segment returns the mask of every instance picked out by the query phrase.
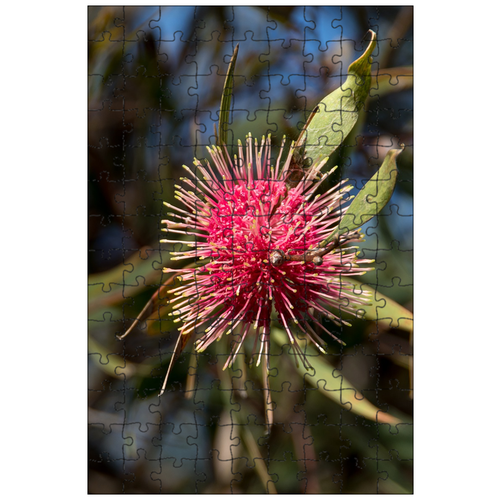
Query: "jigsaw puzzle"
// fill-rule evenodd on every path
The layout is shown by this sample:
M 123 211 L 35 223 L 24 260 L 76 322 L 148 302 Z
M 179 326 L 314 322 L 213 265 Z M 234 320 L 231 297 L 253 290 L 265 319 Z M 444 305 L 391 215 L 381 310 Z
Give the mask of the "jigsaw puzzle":
M 242 6 L 96 7 L 88 7 L 89 71 L 89 184 L 88 493 L 413 493 L 412 271 L 413 169 L 413 7 Z

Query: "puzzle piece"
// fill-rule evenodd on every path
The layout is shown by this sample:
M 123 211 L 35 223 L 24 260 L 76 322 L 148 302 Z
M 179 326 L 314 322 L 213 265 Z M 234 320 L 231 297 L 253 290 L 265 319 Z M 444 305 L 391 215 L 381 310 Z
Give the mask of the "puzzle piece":
M 277 7 L 239 6 L 99 7 L 89 7 L 89 264 L 89 493 L 287 493 L 413 493 L 412 385 L 413 182 L 412 7 L 307 6 Z M 285 210 L 288 199 L 272 200 L 259 184 L 235 173 L 237 146 L 250 133 L 260 145 L 262 137 L 271 136 L 269 165 L 284 164 L 291 140 L 296 140 L 322 97 L 345 83 L 350 64 L 363 55 L 369 40 L 368 29 L 378 33 L 372 66 L 372 83 L 356 124 L 311 183 L 337 165 L 310 199 L 333 188 L 341 179 L 348 179 L 353 191 L 342 194 L 344 208 L 380 167 L 389 150 L 406 145 L 397 162 L 398 174 L 395 191 L 386 206 L 360 229 L 366 238 L 357 244 L 360 260 L 373 260 L 369 274 L 353 275 L 357 265 L 346 257 L 337 267 L 338 274 L 320 293 L 333 295 L 354 286 L 352 293 L 339 296 L 334 312 L 310 283 L 325 270 L 320 262 L 289 261 L 273 247 L 273 231 L 286 231 L 290 239 L 307 240 L 299 223 L 313 224 L 304 204 Z M 302 302 L 286 301 L 268 311 L 263 293 L 241 317 L 224 318 L 224 308 L 210 310 L 208 287 L 227 287 L 226 307 L 258 288 L 264 274 L 274 275 L 276 295 L 291 297 L 301 289 Z M 227 133 L 232 178 L 218 170 L 206 148 L 217 141 L 222 91 L 235 46 L 239 51 L 234 71 L 228 120 L 221 128 Z M 157 397 L 176 349 L 186 310 L 196 318 L 185 347 L 171 367 L 164 394 Z M 222 237 L 207 254 L 198 255 L 208 226 L 191 227 L 194 220 L 219 223 Z M 193 346 L 218 322 L 226 326 L 219 340 L 200 353 Z M 246 254 L 256 261 L 253 274 L 235 273 L 234 262 Z M 233 244 L 235 232 L 251 226 L 244 221 L 254 222 L 256 232 L 237 248 Z M 287 331 L 280 313 L 283 309 L 301 320 Z M 340 218 L 322 206 L 314 216 L 318 219 Z M 174 274 L 185 266 L 199 263 L 196 274 Z M 332 119 L 331 130 L 341 130 L 347 115 Z M 259 323 L 268 312 L 271 319 L 269 332 Z M 259 159 L 255 154 L 250 161 L 256 177 Z M 282 181 L 267 178 L 268 192 Z M 176 219 L 165 234 L 161 221 Z M 219 265 L 217 273 L 203 274 L 209 265 Z M 215 195 L 221 195 L 227 206 L 212 202 Z M 331 144 L 327 135 L 319 136 L 317 143 Z M 288 139 L 284 152 L 279 148 L 284 134 Z M 269 352 L 259 353 L 270 337 Z M 185 259 L 187 249 L 196 251 L 192 258 Z M 237 196 L 238 186 L 243 186 L 245 195 Z M 203 323 L 206 314 L 213 314 L 212 321 Z M 324 227 L 325 238 L 335 225 Z M 270 241 L 265 253 L 261 241 Z M 292 269 L 303 270 L 289 278 Z M 306 181 L 297 185 L 304 192 Z M 233 363 L 225 366 L 233 352 Z

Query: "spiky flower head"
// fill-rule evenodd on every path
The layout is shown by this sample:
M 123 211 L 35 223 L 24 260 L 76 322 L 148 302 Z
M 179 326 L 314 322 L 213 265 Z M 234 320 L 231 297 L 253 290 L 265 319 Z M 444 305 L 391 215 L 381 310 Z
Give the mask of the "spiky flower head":
M 235 341 L 224 368 L 232 364 L 245 340 L 254 337 L 254 352 L 259 342 L 257 365 L 264 354 L 268 364 L 272 314 L 285 327 L 291 345 L 307 367 L 306 357 L 297 345 L 295 333 L 301 330 L 324 353 L 318 334 L 321 330 L 336 338 L 317 318 L 324 314 L 338 324 L 347 324 L 343 317 L 345 313 L 355 314 L 357 306 L 366 302 L 366 296 L 353 293 L 353 287 L 344 278 L 365 273 L 367 268 L 359 266 L 373 261 L 357 259 L 356 247 L 346 246 L 346 242 L 361 241 L 357 230 L 341 237 L 332 251 L 308 258 L 326 237 L 333 232 L 346 208 L 345 194 L 352 188 L 341 183 L 321 194 L 317 194 L 319 187 L 331 172 L 319 173 L 328 157 L 307 169 L 298 183 L 289 183 L 294 172 L 293 146 L 281 167 L 280 163 L 285 144 L 284 139 L 276 163 L 272 166 L 270 137 L 252 145 L 251 135 L 244 146 L 240 145 L 232 163 L 225 148 L 216 147 L 208 148 L 212 163 L 194 160 L 195 171 L 185 166 L 191 177 L 182 179 L 186 187 L 177 186 L 176 197 L 183 204 L 183 208 L 164 203 L 175 212 L 168 213 L 165 232 L 188 235 L 192 241 L 165 238 L 164 243 L 189 245 L 190 251 L 172 251 L 172 260 L 197 258 L 201 260 L 198 267 L 181 269 L 164 268 L 164 272 L 181 273 L 181 285 L 171 290 L 173 314 L 181 323 L 180 332 L 184 335 L 202 334 L 196 342 L 197 351 L 202 351 L 213 342 L 230 333 L 234 334 Z

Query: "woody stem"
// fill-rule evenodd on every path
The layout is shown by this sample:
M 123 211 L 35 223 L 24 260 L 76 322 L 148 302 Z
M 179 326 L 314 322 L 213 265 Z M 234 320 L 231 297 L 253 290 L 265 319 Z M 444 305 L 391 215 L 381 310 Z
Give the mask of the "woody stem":
M 312 262 L 317 265 L 321 265 L 323 261 L 322 257 L 336 248 L 340 245 L 340 239 L 337 235 L 330 244 L 323 248 L 317 248 L 313 250 L 308 250 L 301 254 L 295 255 L 290 255 L 286 254 L 280 250 L 274 250 L 270 255 L 270 260 L 273 265 L 277 266 L 281 265 L 285 261 L 295 261 Z

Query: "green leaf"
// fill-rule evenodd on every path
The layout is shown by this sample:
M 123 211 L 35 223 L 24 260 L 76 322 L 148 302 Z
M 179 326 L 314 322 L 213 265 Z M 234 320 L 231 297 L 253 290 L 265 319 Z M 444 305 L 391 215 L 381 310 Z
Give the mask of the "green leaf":
M 233 83 L 234 79 L 233 77 L 239 46 L 240 45 L 236 45 L 233 54 L 229 63 L 228 70 L 225 81 L 221 100 L 219 116 L 219 120 L 217 141 L 217 145 L 227 144 L 227 127 L 229 122 L 229 118 L 231 99 L 233 92 Z
M 351 278 L 347 278 L 343 277 L 343 281 L 346 281 L 354 286 L 354 293 L 359 295 L 363 291 L 369 291 L 372 296 L 372 300 L 370 304 L 357 305 L 357 310 L 363 312 L 357 316 L 362 316 L 368 320 L 372 320 L 389 327 L 401 329 L 411 333 L 413 329 L 413 315 L 409 310 L 370 286 Z
M 159 252 L 151 247 L 143 247 L 140 251 L 133 254 L 124 259 L 124 263 L 104 272 L 89 275 L 88 279 L 89 291 L 88 295 L 89 301 L 89 310 L 93 311 L 103 306 L 119 303 L 132 296 L 135 296 L 147 288 L 158 284 L 162 271 L 162 263 L 160 257 Z
M 258 476 L 267 492 L 269 493 L 276 494 L 277 492 L 275 485 L 275 483 L 270 475 L 265 462 L 260 452 L 257 439 L 255 438 L 250 430 L 247 422 L 243 422 L 241 417 L 239 417 L 239 412 L 234 411 L 233 413 L 239 421 L 239 427 L 243 430 L 242 434 L 243 442 L 253 459 Z
M 88 337 L 88 350 L 90 358 L 101 371 L 116 378 L 120 378 L 124 374 L 128 379 L 135 375 L 143 377 L 150 376 L 152 371 L 156 368 L 158 364 L 145 362 L 138 364 L 126 360 L 115 352 L 110 352 L 109 349 L 102 345 L 91 336 Z
M 395 187 L 397 176 L 397 169 L 396 158 L 404 149 L 392 149 L 387 154 L 381 167 L 369 181 L 362 188 L 351 203 L 336 229 L 324 240 L 320 243 L 319 247 L 325 247 L 337 237 L 354 230 L 368 222 L 383 209 L 390 199 Z
M 305 353 L 305 356 L 309 358 L 309 362 L 313 366 L 313 370 L 307 370 L 301 362 L 295 364 L 297 370 L 310 385 L 317 388 L 326 396 L 343 407 L 357 414 L 376 422 L 394 425 L 402 421 L 385 412 L 376 407 L 363 396 L 361 392 L 354 387 L 339 371 L 333 367 L 320 355 L 313 355 Z M 289 343 L 288 337 L 284 331 L 273 327 L 271 336 L 278 344 L 284 345 Z M 305 352 L 304 348 L 301 349 Z
M 340 146 L 356 123 L 361 109 L 369 93 L 371 85 L 371 66 L 372 60 L 371 55 L 376 45 L 376 34 L 370 30 L 371 39 L 365 53 L 349 66 L 347 79 L 344 84 L 321 100 L 317 106 L 315 114 L 306 128 L 306 155 L 313 163 L 328 156 Z

